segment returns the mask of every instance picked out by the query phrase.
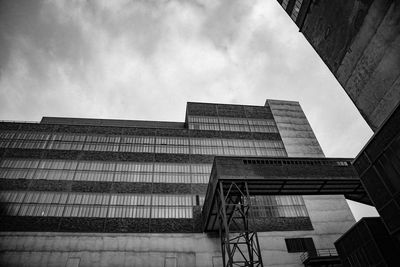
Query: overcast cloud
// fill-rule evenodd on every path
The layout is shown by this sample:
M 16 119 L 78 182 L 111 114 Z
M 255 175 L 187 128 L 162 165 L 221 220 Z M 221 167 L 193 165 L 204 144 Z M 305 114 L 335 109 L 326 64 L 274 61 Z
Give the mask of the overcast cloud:
M 57 116 L 178 121 L 184 121 L 186 102 L 191 101 L 263 105 L 266 99 L 296 100 L 300 102 L 326 155 L 332 157 L 355 157 L 372 134 L 368 127 L 339 84 L 290 19 L 275 0 L 175 1 L 69 1 L 0 1 L 0 120 L 40 120 L 42 116 Z M 357 207 L 356 217 L 366 209 Z

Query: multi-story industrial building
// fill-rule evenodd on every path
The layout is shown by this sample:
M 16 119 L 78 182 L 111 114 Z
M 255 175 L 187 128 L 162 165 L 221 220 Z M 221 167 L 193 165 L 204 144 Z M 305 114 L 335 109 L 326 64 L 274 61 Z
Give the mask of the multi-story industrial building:
M 0 265 L 7 266 L 222 266 L 220 240 L 216 235 L 203 233 L 202 209 L 214 156 L 301 157 L 323 158 L 324 154 L 298 102 L 267 100 L 264 106 L 255 106 L 197 103 L 187 103 L 185 122 L 169 122 L 64 118 L 44 117 L 40 123 L 0 122 L 0 195 L 1 199 L 0 240 Z M 301 266 L 300 253 L 312 249 L 332 249 L 336 240 L 356 222 L 343 196 L 339 195 L 292 196 L 255 196 L 253 214 L 258 220 L 258 237 L 265 266 Z M 338 166 L 350 164 L 345 162 L 334 162 Z

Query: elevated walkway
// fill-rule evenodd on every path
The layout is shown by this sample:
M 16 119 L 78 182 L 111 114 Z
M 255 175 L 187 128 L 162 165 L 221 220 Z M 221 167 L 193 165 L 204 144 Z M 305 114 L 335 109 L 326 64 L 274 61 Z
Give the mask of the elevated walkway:
M 237 203 L 240 199 L 242 191 L 247 188 L 249 195 L 329 195 L 338 194 L 343 195 L 348 199 L 370 205 L 373 205 L 362 186 L 358 175 L 351 163 L 352 159 L 334 158 L 287 158 L 229 157 L 215 157 L 203 208 L 203 228 L 204 232 L 217 232 L 219 227 L 216 222 L 217 216 L 217 200 L 220 196 L 217 193 L 217 188 L 221 187 L 224 193 L 230 190 L 230 194 L 233 202 Z M 232 187 L 232 183 L 237 185 Z
M 221 246 L 224 266 L 263 266 L 258 240 L 256 232 L 249 229 L 250 197 L 256 195 L 331 195 L 336 194 L 345 195 L 346 198 L 366 204 L 373 205 L 361 184 L 359 177 L 351 163 L 352 159 L 334 158 L 280 158 L 272 157 L 268 158 L 250 157 L 215 157 L 202 212 L 204 232 L 218 232 L 221 239 Z

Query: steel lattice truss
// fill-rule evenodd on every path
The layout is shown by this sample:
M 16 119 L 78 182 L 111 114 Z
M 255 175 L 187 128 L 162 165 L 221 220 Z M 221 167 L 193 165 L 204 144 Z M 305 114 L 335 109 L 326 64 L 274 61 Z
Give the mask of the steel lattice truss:
M 231 182 L 227 189 L 225 189 L 221 181 L 217 187 L 218 200 L 217 201 L 218 211 L 219 233 L 221 240 L 221 247 L 223 258 L 223 264 L 225 267 L 240 266 L 250 266 L 254 267 L 263 266 L 260 247 L 258 240 L 257 233 L 249 229 L 250 212 L 250 197 L 247 185 L 247 182 Z

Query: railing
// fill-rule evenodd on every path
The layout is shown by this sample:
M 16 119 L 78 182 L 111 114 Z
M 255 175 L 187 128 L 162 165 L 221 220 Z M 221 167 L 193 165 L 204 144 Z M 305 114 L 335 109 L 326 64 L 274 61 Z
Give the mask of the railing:
M 243 164 L 248 165 L 280 165 L 278 166 L 287 165 L 317 165 L 338 166 L 342 166 L 346 167 L 351 165 L 352 159 L 344 159 L 326 158 L 314 159 L 316 158 L 309 159 L 311 158 L 274 158 L 276 159 L 270 158 L 261 158 L 256 159 L 252 158 L 247 158 L 243 159 Z
M 303 263 L 307 260 L 311 258 L 323 257 L 338 256 L 336 249 L 332 248 L 328 249 L 319 249 L 317 250 L 304 252 L 300 257 L 300 258 Z

